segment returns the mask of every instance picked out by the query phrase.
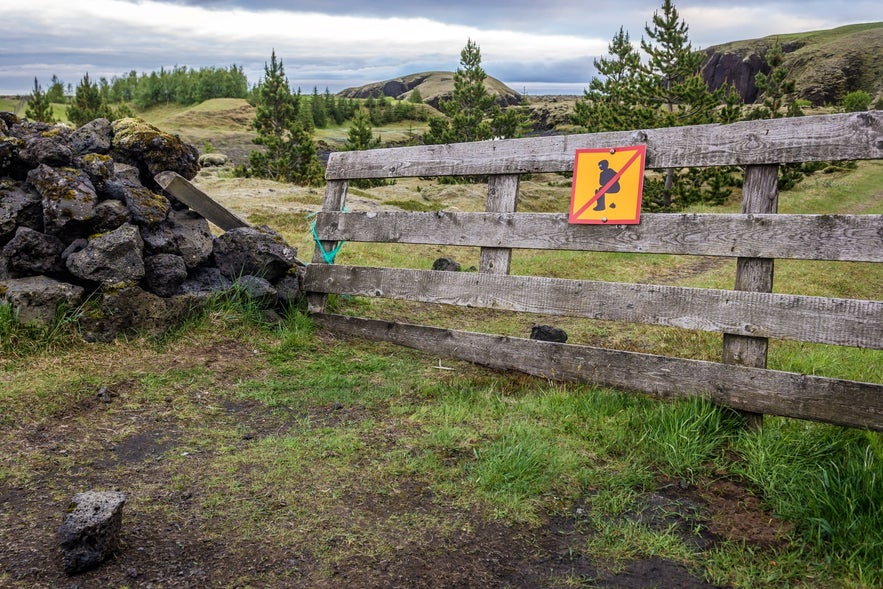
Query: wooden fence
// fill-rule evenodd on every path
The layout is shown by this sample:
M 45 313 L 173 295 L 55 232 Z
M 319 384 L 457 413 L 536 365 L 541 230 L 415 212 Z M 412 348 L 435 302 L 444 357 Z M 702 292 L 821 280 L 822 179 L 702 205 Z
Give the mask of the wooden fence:
M 772 293 L 774 258 L 787 259 L 883 262 L 883 215 L 777 215 L 777 172 L 782 163 L 883 158 L 883 111 L 609 133 L 575 135 L 334 153 L 327 162 L 325 200 L 315 228 L 326 252 L 342 241 L 480 246 L 479 273 L 328 265 L 318 247 L 304 281 L 316 323 L 331 331 L 395 343 L 500 369 L 512 369 L 552 379 L 588 382 L 668 398 L 702 395 L 750 415 L 771 414 L 883 431 L 883 385 L 770 370 L 766 369 L 768 338 L 883 349 L 883 301 L 843 299 Z M 572 171 L 576 150 L 645 144 L 647 169 L 734 165 L 744 167 L 742 214 L 643 214 L 639 225 L 569 225 L 567 214 L 516 213 L 520 174 Z M 723 333 L 722 361 L 717 363 L 324 313 L 325 295 L 333 293 L 669 326 Z M 737 258 L 734 291 L 509 275 L 512 248 L 675 254 Z M 458 176 L 488 176 L 487 213 L 343 212 L 349 179 Z

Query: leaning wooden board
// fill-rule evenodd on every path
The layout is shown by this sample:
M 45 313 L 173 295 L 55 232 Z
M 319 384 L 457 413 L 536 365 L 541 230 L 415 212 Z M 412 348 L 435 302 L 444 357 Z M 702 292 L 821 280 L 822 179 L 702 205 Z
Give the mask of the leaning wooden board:
M 245 227 L 249 224 L 240 218 L 213 199 L 176 172 L 170 171 L 165 171 L 153 176 L 157 183 L 166 191 L 214 224 L 225 231 L 238 227 Z

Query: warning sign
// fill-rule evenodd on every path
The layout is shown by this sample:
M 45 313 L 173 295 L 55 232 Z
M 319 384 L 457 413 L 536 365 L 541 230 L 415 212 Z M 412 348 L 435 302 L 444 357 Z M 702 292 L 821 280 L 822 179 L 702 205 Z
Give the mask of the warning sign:
M 569 222 L 577 224 L 639 224 L 640 217 L 646 149 L 645 145 L 599 149 L 580 149 L 576 151 Z

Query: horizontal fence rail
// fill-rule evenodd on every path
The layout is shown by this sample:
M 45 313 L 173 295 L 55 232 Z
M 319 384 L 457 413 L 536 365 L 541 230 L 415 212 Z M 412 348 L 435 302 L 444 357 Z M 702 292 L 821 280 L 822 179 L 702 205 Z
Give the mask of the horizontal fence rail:
M 433 145 L 331 153 L 326 171 L 326 180 L 365 178 L 512 174 L 572 171 L 576 149 L 605 148 L 642 144 L 647 145 L 646 164 L 647 169 L 770 164 L 883 158 L 883 111 L 868 112 L 707 125 L 591 134 L 584 134 L 439 145 Z
M 659 325 L 740 335 L 883 349 L 883 301 L 872 301 L 710 289 L 489 274 L 344 266 L 315 266 L 307 275 L 303 286 L 307 291 L 409 300 L 431 303 Z
M 763 369 L 542 341 L 327 314 L 319 314 L 314 317 L 318 325 L 338 333 L 393 343 L 502 370 L 515 370 L 540 377 L 565 381 L 585 382 L 632 391 L 648 393 L 660 398 L 682 398 L 692 396 L 709 396 L 716 401 L 736 409 L 832 423 L 840 425 L 883 430 L 883 385 L 820 377 Z
M 769 338 L 883 350 L 883 301 L 772 293 L 775 259 L 883 263 L 883 214 L 778 214 L 777 165 L 795 162 L 883 159 L 883 111 L 867 112 L 686 127 L 331 153 L 326 172 L 326 193 L 315 227 L 319 244 L 302 281 L 317 323 L 328 330 L 406 346 L 499 369 L 516 370 L 546 378 L 587 382 L 668 398 L 704 395 L 744 413 L 751 421 L 765 413 L 883 431 L 883 385 L 769 370 L 766 365 Z M 571 225 L 565 213 L 516 213 L 520 173 L 572 172 L 576 149 L 620 147 L 638 144 L 646 145 L 646 168 L 745 166 L 741 214 L 643 214 L 638 225 Z M 710 362 L 454 330 L 438 327 L 327 314 L 323 311 L 327 294 L 349 295 L 691 329 L 723 334 L 722 362 Z M 512 249 L 588 251 L 726 257 L 737 259 L 734 290 L 509 275 Z M 350 179 L 451 176 L 488 176 L 486 212 L 343 212 Z M 343 241 L 480 247 L 479 273 L 330 265 L 324 254 Z
M 634 253 L 651 253 L 738 257 L 883 262 L 883 215 L 685 214 L 644 214 L 639 225 L 594 225 L 568 224 L 568 214 L 546 213 L 474 213 L 444 212 L 428 213 L 385 211 L 381 212 L 318 213 L 316 231 L 324 240 L 466 246 Z

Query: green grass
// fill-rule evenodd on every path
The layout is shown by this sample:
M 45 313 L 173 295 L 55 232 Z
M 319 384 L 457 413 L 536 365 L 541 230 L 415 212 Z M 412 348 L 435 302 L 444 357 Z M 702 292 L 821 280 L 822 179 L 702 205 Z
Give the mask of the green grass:
M 715 585 L 734 587 L 883 587 L 883 435 L 769 416 L 760 431 L 744 431 L 734 413 L 700 399 L 666 402 L 611 390 L 495 372 L 385 344 L 333 338 L 316 330 L 304 311 L 290 308 L 280 324 L 270 321 L 261 306 L 240 292 L 217 298 L 186 324 L 161 338 L 137 336 L 106 344 L 84 344 L 75 333 L 77 313 L 63 315 L 50 327 L 23 326 L 0 304 L 0 444 L 0 485 L 59 499 L 107 443 L 120 443 L 155 421 L 174 443 L 155 464 L 157 479 L 141 481 L 139 470 L 118 465 L 108 470 L 146 498 L 190 491 L 197 509 L 199 539 L 253 555 L 257 547 L 301 547 L 328 582 L 335 568 L 354 559 L 395 560 L 399 545 L 466 537 L 471 529 L 500 524 L 527 534 L 556 518 L 573 527 L 573 555 L 588 555 L 609 571 L 622 570 L 631 559 L 657 557 L 677 562 Z M 532 322 L 551 320 L 567 328 L 571 341 L 713 360 L 720 358 L 721 335 L 694 331 L 348 298 L 342 297 L 334 305 L 354 313 L 525 336 Z M 674 256 L 520 251 L 514 255 L 513 273 L 634 282 L 654 281 L 731 289 L 735 265 Z M 700 493 L 724 479 L 761 498 L 770 520 L 790 523 L 775 543 L 765 544 L 723 537 L 706 549 L 695 542 L 708 522 L 676 502 L 663 504 L 664 518 L 652 507 L 669 487 Z M 781 211 L 883 213 L 879 190 L 883 165 L 865 161 L 854 172 L 814 176 L 781 197 Z M 776 292 L 879 300 L 883 278 L 879 264 L 776 262 Z M 773 341 L 768 363 L 774 369 L 883 383 L 883 356 L 880 351 Z M 429 268 L 436 257 L 451 256 L 467 267 L 478 263 L 478 249 L 346 243 L 339 263 Z M 177 504 L 142 499 L 131 507 L 138 514 L 158 514 L 165 526 L 188 525 Z M 309 231 L 305 214 L 259 212 L 250 218 L 294 234 Z M 561 197 L 529 185 L 534 211 L 559 208 Z M 95 392 L 108 383 L 121 392 L 113 404 L 95 409 Z M 32 430 L 57 434 L 65 449 L 32 444 Z M 266 577 L 242 577 L 241 586 L 279 586 L 284 576 Z M 549 582 L 577 585 L 580 579 L 555 579 Z M 241 355 L 237 362 L 222 362 L 231 351 Z
M 2 396 L 2 412 L 21 425 L 68 413 L 110 378 L 128 380 L 132 391 L 118 401 L 118 412 L 155 412 L 174 422 L 176 445 L 167 457 L 171 488 L 192 490 L 205 518 L 206 539 L 233 529 L 240 541 L 310 546 L 314 558 L 331 568 L 354 558 L 390 558 L 398 541 L 427 533 L 443 539 L 462 534 L 463 519 L 444 515 L 468 513 L 473 526 L 485 520 L 539 527 L 550 512 L 566 516 L 589 540 L 571 547 L 575 554 L 590 554 L 611 571 L 621 570 L 630 559 L 656 557 L 673 560 L 719 584 L 743 588 L 773 583 L 782 586 L 874 586 L 882 582 L 879 571 L 881 516 L 880 462 L 883 445 L 880 435 L 784 419 L 768 419 L 762 432 L 743 432 L 730 412 L 700 400 L 669 403 L 583 385 L 559 384 L 512 374 L 495 374 L 461 363 L 443 363 L 454 370 L 439 370 L 436 359 L 392 346 L 321 338 L 306 315 L 293 309 L 281 324 L 265 323 L 246 297 L 219 299 L 183 329 L 165 338 L 89 346 L 71 342 L 67 371 L 58 366 L 13 395 Z M 723 541 L 706 551 L 695 547 L 680 527 L 653 521 L 647 503 L 665 480 L 698 487 L 719 476 L 742 477 L 761 492 L 772 513 L 796 523 L 790 539 L 771 548 Z M 96 352 L 114 358 L 162 355 L 232 337 L 255 349 L 255 369 L 225 386 L 221 373 L 198 363 L 174 367 L 153 359 L 108 370 L 88 363 Z M 38 453 L 25 460 L 0 460 L 0 482 L 37 488 L 41 481 L 30 473 L 51 468 L 73 468 L 77 459 L 50 462 Z M 222 406 L 231 402 L 254 403 L 279 425 L 251 443 L 242 444 L 249 425 L 229 420 Z M 396 501 L 413 484 L 432 493 L 437 510 L 404 510 L 378 518 L 371 504 Z M 29 349 L 3 371 L 13 375 L 50 360 L 47 350 Z M 116 430 L 119 441 L 137 432 L 135 425 Z M 153 507 L 162 517 L 175 518 L 160 505 Z M 33 407 L 48 404 L 56 408 L 35 413 Z

